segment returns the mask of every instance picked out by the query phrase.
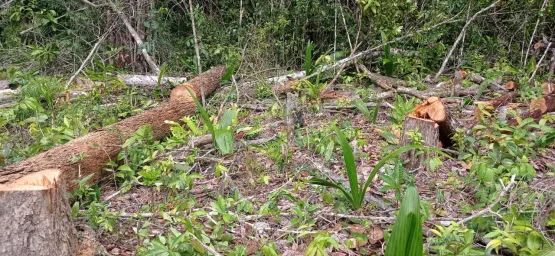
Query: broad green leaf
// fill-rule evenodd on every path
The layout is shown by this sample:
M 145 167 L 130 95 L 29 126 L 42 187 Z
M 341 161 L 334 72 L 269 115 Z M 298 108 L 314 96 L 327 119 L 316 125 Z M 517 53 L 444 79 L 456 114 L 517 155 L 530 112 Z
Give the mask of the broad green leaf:
M 342 186 L 338 184 L 326 180 L 315 178 L 313 178 L 309 180 L 305 180 L 304 182 L 317 185 L 333 188 L 338 189 L 344 194 L 351 203 L 353 203 L 353 199 L 351 194 Z
M 216 129 L 214 132 L 215 143 L 217 148 L 219 149 L 221 153 L 226 154 L 228 154 L 233 153 L 234 149 L 233 131 L 228 129 Z
M 423 252 L 423 243 L 422 224 L 420 214 L 420 206 L 418 194 L 416 187 L 414 185 L 410 185 L 407 189 L 404 198 L 403 198 L 400 211 L 393 228 L 392 233 L 386 248 L 385 256 L 396 256 L 400 255 L 415 256 L 421 256 Z
M 361 201 L 359 190 L 358 177 L 354 157 L 352 149 L 347 140 L 339 128 L 333 123 L 333 128 L 336 133 L 337 139 L 340 144 L 342 148 L 344 160 L 350 188 L 351 196 L 353 200 L 354 204 L 354 208 L 356 209 L 360 208 Z

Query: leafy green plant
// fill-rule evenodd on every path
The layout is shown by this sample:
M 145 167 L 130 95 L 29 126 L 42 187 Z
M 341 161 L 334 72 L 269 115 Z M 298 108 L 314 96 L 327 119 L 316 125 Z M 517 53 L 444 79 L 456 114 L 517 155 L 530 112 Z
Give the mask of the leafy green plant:
M 485 235 L 484 237 L 493 239 L 486 245 L 486 249 L 490 251 L 493 250 L 498 251 L 500 247 L 505 247 L 511 250 L 515 255 L 538 255 L 542 249 L 549 247 L 550 245 L 547 239 L 539 232 L 534 229 L 530 222 L 514 216 L 514 214 L 510 213 L 503 216 L 503 220 L 511 220 L 511 222 L 504 222 L 505 224 L 503 230 L 497 227 L 493 227 L 493 230 Z
M 397 256 L 401 255 L 412 256 L 418 256 L 423 255 L 423 240 L 422 225 L 420 213 L 420 205 L 418 193 L 416 188 L 414 185 L 410 185 L 407 189 L 401 205 L 400 211 L 394 225 L 391 236 L 386 247 L 385 256 Z
M 390 190 L 394 190 L 395 196 L 398 201 L 401 201 L 401 191 L 404 180 L 405 173 L 402 165 L 401 161 L 395 161 L 395 165 L 391 168 L 386 168 L 385 174 L 380 174 L 379 176 L 382 181 L 386 184 L 379 190 L 383 192 Z
M 342 149 L 350 188 L 348 191 L 343 185 L 331 181 L 317 178 L 313 178 L 309 180 L 306 180 L 307 183 L 314 184 L 337 189 L 342 192 L 355 210 L 360 208 L 363 202 L 364 196 L 368 187 L 381 167 L 382 167 L 390 160 L 410 150 L 419 149 L 426 149 L 435 151 L 442 155 L 446 155 L 437 149 L 416 145 L 404 146 L 390 153 L 381 159 L 375 166 L 364 184 L 359 183 L 354 157 L 352 149 L 344 135 L 335 124 L 333 126 L 339 143 Z
M 326 232 L 320 232 L 308 246 L 304 255 L 307 256 L 327 256 L 326 248 L 338 248 L 339 246 L 338 242 L 333 238 Z
M 481 249 L 475 248 L 472 246 L 474 241 L 474 231 L 459 225 L 453 221 L 447 228 L 441 225 L 436 225 L 436 229 L 429 229 L 437 236 L 428 238 L 428 240 L 431 244 L 430 248 L 436 250 L 439 255 L 480 255 L 485 253 L 485 251 Z
M 313 65 L 312 64 L 313 50 L 315 47 L 315 45 L 311 42 L 309 41 L 307 44 L 305 53 L 304 58 L 304 68 L 306 76 L 307 76 L 311 75 L 314 71 L 315 70 Z
M 211 133 L 214 143 L 216 147 L 221 153 L 225 154 L 229 154 L 233 153 L 234 149 L 233 129 L 231 128 L 233 121 L 236 117 L 237 111 L 228 109 L 224 111 L 223 115 L 220 121 L 216 127 L 212 122 L 208 114 L 202 105 L 198 100 L 192 91 L 187 88 L 188 91 L 193 98 L 197 107 L 206 125 Z
M 379 110 L 380 104 L 378 103 L 374 106 L 372 110 L 369 110 L 369 109 L 363 101 L 359 99 L 352 101 L 352 103 L 368 120 L 370 122 L 374 124 L 376 123 L 377 117 L 379 113 Z

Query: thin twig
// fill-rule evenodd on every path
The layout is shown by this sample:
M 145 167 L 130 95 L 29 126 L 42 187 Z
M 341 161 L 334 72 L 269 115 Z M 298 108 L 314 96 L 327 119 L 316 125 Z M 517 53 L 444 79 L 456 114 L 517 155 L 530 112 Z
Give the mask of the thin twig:
M 70 85 L 76 77 L 84 68 L 92 57 L 93 57 L 96 51 L 100 45 L 111 31 L 113 27 L 111 27 L 108 31 L 101 36 L 90 51 L 88 55 L 77 70 L 70 78 L 66 84 L 65 86 L 65 90 L 67 91 Z
M 194 16 L 194 11 L 193 7 L 192 0 L 189 0 L 189 10 L 192 27 L 195 49 L 197 61 L 197 68 L 198 74 L 202 73 L 202 68 L 201 63 L 200 52 L 197 34 L 196 32 L 196 28 Z M 200 88 L 201 98 L 203 107 L 206 107 L 205 95 L 204 90 L 204 85 L 205 84 L 201 83 Z M 184 5 L 185 4 L 185 0 L 183 0 Z
M 531 82 L 534 78 L 538 69 L 541 65 L 541 64 L 545 58 L 548 52 L 549 51 L 552 44 L 552 42 L 549 42 L 544 53 L 540 59 L 535 69 L 530 77 L 528 81 Z
M 457 38 L 451 48 L 444 60 L 440 69 L 436 75 L 435 74 L 434 80 L 437 80 L 439 77 L 444 71 L 451 56 L 459 43 L 462 39 L 467 29 L 471 23 L 473 21 L 482 13 L 492 8 L 498 3 L 501 1 L 499 0 L 498 0 L 493 3 L 485 8 L 482 9 L 476 13 L 469 19 L 468 19 L 466 23 L 463 27 Z
M 89 5 L 95 8 L 106 6 L 110 5 L 108 3 L 96 4 L 91 2 L 87 0 L 81 0 L 88 5 Z
M 516 175 L 512 175 L 509 183 L 506 187 L 500 179 L 500 181 L 503 188 L 496 200 L 485 208 L 478 212 L 472 215 L 457 222 L 458 225 L 463 224 L 473 219 L 481 216 L 487 213 L 492 211 L 492 208 L 500 202 L 500 201 L 506 194 L 511 188 L 514 184 Z
M 537 19 L 533 32 L 531 37 L 527 48 L 526 49 L 526 53 L 523 65 L 524 66 L 526 65 L 529 54 L 530 48 L 533 42 L 533 40 L 535 37 L 536 32 L 540 21 L 541 16 L 540 15 Z M 542 12 L 545 8 L 547 4 L 548 0 L 544 0 L 544 1 L 542 4 L 542 6 L 540 12 Z
M 133 27 L 129 21 L 129 20 L 123 11 L 118 8 L 111 0 L 107 0 L 109 5 L 113 10 L 113 11 L 117 13 L 120 18 L 124 23 L 130 33 L 136 42 L 137 46 L 142 49 L 141 51 L 143 56 L 148 64 L 150 68 L 154 73 L 159 74 L 160 70 L 148 53 L 146 49 L 147 48 L 145 48 L 141 46 L 145 43 L 143 41 L 137 32 Z M 83 0 L 81 1 L 85 1 L 87 0 Z

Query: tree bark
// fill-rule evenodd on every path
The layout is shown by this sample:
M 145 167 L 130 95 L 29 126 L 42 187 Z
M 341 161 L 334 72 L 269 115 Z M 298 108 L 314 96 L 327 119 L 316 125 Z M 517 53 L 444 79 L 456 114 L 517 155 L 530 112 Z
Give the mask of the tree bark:
M 414 143 L 406 133 L 410 131 L 414 131 L 419 132 L 422 136 L 422 145 L 429 146 L 437 147 L 439 140 L 439 125 L 431 120 L 420 118 L 413 115 L 408 115 L 405 120 L 403 131 L 401 139 L 401 145 L 410 145 Z M 426 158 L 431 157 L 427 152 L 422 153 L 416 150 L 412 150 L 407 152 L 403 155 L 403 159 L 408 160 L 407 164 L 405 166 L 409 170 L 413 170 L 418 168 L 422 165 Z
M 171 126 L 163 121 L 169 120 L 177 121 L 184 116 L 194 113 L 197 109 L 194 102 L 185 88 L 191 89 L 199 97 L 200 85 L 204 84 L 206 92 L 212 93 L 219 85 L 225 70 L 224 66 L 218 66 L 202 74 L 188 82 L 175 88 L 169 102 L 101 129 L 39 154 L 23 161 L 0 169 L 0 184 L 9 183 L 25 175 L 48 169 L 57 169 L 61 171 L 62 180 L 71 193 L 76 186 L 75 180 L 81 179 L 92 173 L 94 177 L 89 180 L 91 184 L 97 182 L 104 164 L 111 160 L 115 159 L 121 150 L 121 146 L 130 135 L 143 125 L 148 124 L 152 125 L 153 139 L 158 140 L 169 134 Z M 82 160 L 72 162 L 72 157 L 82 156 Z
M 12 184 L 0 186 L 0 226 L 2 230 L 0 234 L 0 255 L 20 255 L 45 256 L 50 255 L 71 256 L 76 255 L 77 245 L 77 236 L 71 218 L 69 204 L 61 177 L 62 173 L 60 170 L 44 170 L 14 181 Z

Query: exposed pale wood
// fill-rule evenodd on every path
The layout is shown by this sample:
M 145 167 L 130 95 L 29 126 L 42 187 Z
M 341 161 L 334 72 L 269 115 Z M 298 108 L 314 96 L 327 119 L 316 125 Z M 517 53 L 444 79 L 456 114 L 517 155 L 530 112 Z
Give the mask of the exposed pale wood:
M 179 121 L 183 116 L 193 114 L 197 109 L 191 97 L 186 88 L 190 89 L 198 96 L 201 81 L 203 82 L 207 92 L 212 92 L 219 86 L 221 78 L 226 70 L 222 65 L 206 72 L 173 90 L 170 102 L 164 104 L 91 133 L 12 165 L 0 168 L 0 184 L 10 183 L 23 176 L 46 169 L 59 169 L 62 173 L 61 177 L 70 192 L 77 186 L 73 181 L 81 179 L 90 174 L 95 174 L 89 182 L 94 183 L 100 178 L 100 174 L 105 163 L 116 158 L 117 154 L 121 151 L 121 146 L 130 135 L 143 125 L 148 124 L 152 126 L 153 138 L 157 140 L 167 135 L 170 131 L 171 125 L 164 122 L 168 120 Z M 75 162 L 71 158 L 80 155 L 84 156 L 82 160 Z
M 413 116 L 420 118 L 431 120 L 439 125 L 439 139 L 441 142 L 443 147 L 451 147 L 454 143 L 452 137 L 455 132 L 457 127 L 459 126 L 454 119 L 450 115 L 448 110 L 439 97 L 429 97 L 426 102 L 418 106 L 413 112 Z
M 33 255 L 43 256 L 52 255 L 71 256 L 76 255 L 77 245 L 77 236 L 71 218 L 70 209 L 63 183 L 61 179 L 62 172 L 58 170 L 45 170 L 24 177 L 14 181 L 11 185 L 0 185 L 0 226 L 2 230 L 0 234 L 0 255 Z
M 158 76 L 140 75 L 122 74 L 117 77 L 121 78 L 126 85 L 136 87 L 152 87 L 157 85 L 158 81 Z M 179 84 L 183 83 L 187 81 L 187 77 L 163 77 L 161 80 L 161 84 L 171 83 L 174 84 Z

